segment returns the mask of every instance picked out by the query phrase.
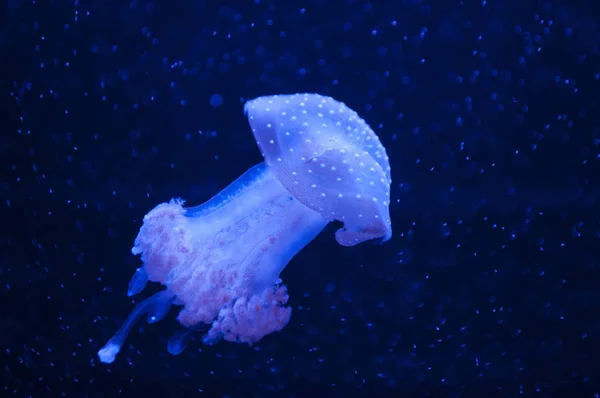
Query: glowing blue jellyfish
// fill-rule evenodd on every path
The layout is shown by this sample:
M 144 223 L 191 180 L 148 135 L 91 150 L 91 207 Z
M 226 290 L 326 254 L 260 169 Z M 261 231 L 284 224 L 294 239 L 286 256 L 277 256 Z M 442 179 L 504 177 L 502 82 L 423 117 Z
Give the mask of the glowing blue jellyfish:
M 203 340 L 208 344 L 224 339 L 252 344 L 268 334 L 282 329 L 291 317 L 286 289 L 279 278 L 281 271 L 294 256 L 321 232 L 328 222 L 338 220 L 345 224 L 336 233 L 336 239 L 342 246 L 352 246 L 378 237 L 385 241 L 392 237 L 389 210 L 391 176 L 388 157 L 376 134 L 353 110 L 331 98 L 314 93 L 261 97 L 247 102 L 245 109 L 251 128 L 265 161 L 253 167 L 209 201 L 199 206 L 185 208 L 182 199 L 160 204 L 146 215 L 132 251 L 140 255 L 144 265 L 134 275 L 130 283 L 128 295 L 140 293 L 148 280 L 164 284 L 167 288 L 139 304 L 119 330 L 98 353 L 101 362 L 112 363 L 132 326 L 142 315 L 147 314 L 148 322 L 155 322 L 166 316 L 172 304 L 184 306 L 177 318 L 189 331 L 173 337 L 168 344 L 168 351 L 176 355 L 184 349 L 190 332 L 200 325 L 211 325 Z

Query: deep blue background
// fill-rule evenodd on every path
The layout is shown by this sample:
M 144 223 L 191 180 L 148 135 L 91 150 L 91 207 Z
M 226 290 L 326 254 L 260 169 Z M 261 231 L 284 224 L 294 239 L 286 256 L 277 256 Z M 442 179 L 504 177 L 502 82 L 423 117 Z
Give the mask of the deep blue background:
M 600 15 L 594 2 L 519 0 L 457 1 L 187 1 L 11 1 L 3 6 L 0 22 L 1 88 L 0 191 L 0 396 L 183 396 L 203 391 L 205 396 L 393 396 L 480 397 L 503 396 L 592 396 L 600 390 L 600 207 Z M 173 358 L 165 350 L 166 339 L 179 327 L 173 314 L 157 325 L 136 327 L 114 365 L 99 364 L 96 353 L 135 305 L 126 295 L 127 281 L 141 262 L 129 252 L 145 213 L 159 203 L 181 195 L 192 205 L 205 201 L 261 159 L 242 111 L 245 100 L 261 95 L 316 91 L 345 102 L 367 120 L 385 144 L 392 163 L 392 240 L 381 246 L 369 243 L 349 249 L 336 244 L 331 225 L 282 272 L 294 311 L 289 326 L 252 347 L 227 342 L 209 348 L 194 340 L 183 354 Z M 210 105 L 214 94 L 222 96 L 222 106 Z

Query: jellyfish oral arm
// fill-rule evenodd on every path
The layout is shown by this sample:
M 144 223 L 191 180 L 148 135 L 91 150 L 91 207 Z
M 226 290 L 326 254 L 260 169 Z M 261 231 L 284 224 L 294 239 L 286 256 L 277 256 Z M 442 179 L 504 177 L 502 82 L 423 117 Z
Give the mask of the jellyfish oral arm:
M 288 192 L 275 177 L 270 168 L 262 163 L 255 166 L 222 191 L 218 196 L 220 201 L 210 201 L 198 207 L 186 209 L 185 214 L 189 224 L 193 224 L 196 219 L 199 223 L 198 229 L 195 233 L 200 239 L 213 240 L 212 248 L 214 257 L 231 259 L 238 262 L 237 268 L 243 275 L 252 279 L 256 288 L 271 287 L 285 266 L 295 255 L 321 232 L 328 222 L 318 213 L 303 205 Z
M 205 343 L 213 343 L 222 338 L 231 341 L 254 343 L 264 336 L 285 327 L 292 312 L 286 305 L 287 297 L 285 286 L 279 284 L 279 275 L 290 260 L 322 231 L 328 222 L 321 215 L 296 200 L 278 181 L 266 165 L 259 163 L 207 203 L 193 208 L 184 208 L 182 201 L 175 200 L 158 206 L 145 216 L 143 225 L 132 250 L 134 254 L 140 254 L 144 265 L 134 273 L 128 294 L 140 293 L 147 281 L 158 282 L 166 286 L 166 290 L 138 304 L 126 322 L 99 353 L 100 360 L 109 364 L 114 360 L 131 328 L 140 316 L 148 312 L 148 322 L 155 322 L 154 312 L 163 317 L 167 312 L 163 309 L 173 303 L 184 306 L 177 319 L 184 327 L 195 328 L 201 324 L 211 324 L 210 330 L 204 337 Z M 169 350 L 178 354 L 183 348 L 170 341 Z

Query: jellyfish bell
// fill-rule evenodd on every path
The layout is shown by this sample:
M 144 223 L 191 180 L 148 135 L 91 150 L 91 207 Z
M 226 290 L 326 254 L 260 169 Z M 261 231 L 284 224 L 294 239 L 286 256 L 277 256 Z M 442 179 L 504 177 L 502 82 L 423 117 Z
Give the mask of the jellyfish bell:
M 389 160 L 385 149 L 377 136 L 364 120 L 344 104 L 318 94 L 296 94 L 290 95 L 260 97 L 246 103 L 245 108 L 254 136 L 267 164 L 282 185 L 300 202 L 329 220 L 335 219 L 344 223 L 344 227 L 336 232 L 336 239 L 342 246 L 352 246 L 370 239 L 381 238 L 386 242 L 391 236 L 391 223 L 389 214 L 390 188 L 391 182 Z
M 188 331 L 174 335 L 168 344 L 169 353 L 178 354 L 185 348 L 191 332 L 205 325 L 208 330 L 203 339 L 208 345 L 221 339 L 252 344 L 268 334 L 282 329 L 290 320 L 291 310 L 287 305 L 288 294 L 278 275 L 289 261 L 334 219 L 345 224 L 335 234 L 340 245 L 352 246 L 371 239 L 381 238 L 385 241 L 391 237 L 391 224 L 389 215 L 390 169 L 385 149 L 371 128 L 353 111 L 340 102 L 314 93 L 259 97 L 246 103 L 245 110 L 254 136 L 266 161 L 251 168 L 217 195 L 200 206 L 186 207 L 181 199 L 158 205 L 146 215 L 132 250 L 133 254 L 141 256 L 143 266 L 136 271 L 129 284 L 128 295 L 140 293 L 148 281 L 161 283 L 167 288 L 140 303 L 117 332 L 98 353 L 101 362 L 112 363 L 135 322 L 146 313 L 150 323 L 163 319 L 172 304 L 183 306 L 177 319 Z

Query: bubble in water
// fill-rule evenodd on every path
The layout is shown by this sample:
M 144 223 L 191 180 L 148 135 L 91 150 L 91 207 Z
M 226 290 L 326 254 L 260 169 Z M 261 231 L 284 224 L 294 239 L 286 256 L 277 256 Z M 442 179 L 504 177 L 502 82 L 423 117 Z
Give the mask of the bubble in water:
M 221 95 L 219 94 L 213 94 L 210 98 L 210 105 L 216 108 L 220 107 L 222 105 L 223 101 L 223 99 Z

